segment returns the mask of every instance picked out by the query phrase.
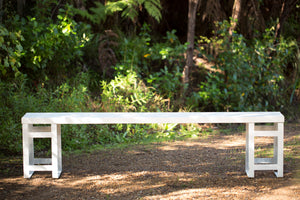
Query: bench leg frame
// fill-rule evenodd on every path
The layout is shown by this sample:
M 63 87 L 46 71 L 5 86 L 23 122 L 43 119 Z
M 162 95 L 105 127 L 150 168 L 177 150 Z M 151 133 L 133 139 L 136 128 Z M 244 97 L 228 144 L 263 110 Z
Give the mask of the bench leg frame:
M 52 171 L 52 178 L 59 178 L 61 174 L 62 170 L 61 137 L 61 124 L 52 124 L 49 126 L 34 126 L 31 124 L 22 124 L 23 134 L 23 166 L 24 178 L 31 178 L 31 177 L 35 171 Z M 34 158 L 34 138 L 51 138 L 51 158 Z
M 255 172 L 257 170 L 274 170 L 277 177 L 283 177 L 284 155 L 283 157 L 284 138 L 283 140 L 284 132 L 284 123 L 276 123 L 272 126 L 260 126 L 253 123 L 246 123 L 246 157 L 245 162 L 246 172 L 248 177 L 254 178 Z M 255 146 L 254 141 L 255 137 L 274 137 L 274 154 L 273 158 L 255 158 Z
M 31 178 L 31 177 L 35 171 L 52 171 L 52 178 L 59 178 L 61 174 L 62 170 L 62 163 L 61 140 L 61 124 L 52 124 L 49 126 L 34 126 L 31 124 L 23 124 L 23 164 L 24 178 Z M 274 127 L 266 126 L 258 126 L 253 123 L 246 123 L 246 154 L 245 165 L 247 176 L 253 178 L 256 170 L 274 170 L 277 177 L 283 177 L 283 148 L 284 144 L 283 140 L 284 132 L 284 127 L 283 123 L 274 123 Z M 257 137 L 265 137 L 263 136 L 274 137 L 274 158 L 255 158 L 255 149 L 254 138 Z M 51 158 L 34 158 L 34 138 L 51 138 Z

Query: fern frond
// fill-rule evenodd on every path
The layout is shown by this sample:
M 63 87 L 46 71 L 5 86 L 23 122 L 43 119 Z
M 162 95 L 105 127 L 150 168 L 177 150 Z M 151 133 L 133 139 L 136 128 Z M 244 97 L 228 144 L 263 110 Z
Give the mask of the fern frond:
M 72 8 L 73 12 L 76 14 L 80 15 L 80 16 L 89 20 L 93 23 L 98 24 L 99 24 L 106 20 L 106 16 L 105 7 L 102 3 L 98 2 L 95 2 L 96 7 L 94 7 L 90 8 L 91 13 L 90 14 L 88 10 L 83 10 L 75 8 Z
M 162 17 L 161 13 L 160 9 L 161 10 L 160 0 L 147 0 L 149 1 L 145 1 L 144 6 L 147 11 L 149 14 L 151 16 L 159 22 L 160 21 Z
M 129 17 L 133 22 L 135 19 L 138 15 L 138 13 L 136 9 L 130 6 L 129 8 L 129 6 L 122 12 L 121 16 L 124 17 Z
M 96 7 L 90 8 L 91 12 L 95 15 L 92 15 L 93 17 L 92 21 L 95 23 L 100 23 L 104 21 L 105 21 L 106 17 L 106 8 L 103 4 L 99 2 L 95 2 Z
M 106 6 L 106 13 L 110 15 L 116 12 L 120 12 L 121 11 L 127 6 L 126 2 L 122 1 L 120 1 L 112 2 L 108 1 L 105 6 Z
M 124 17 L 122 18 L 127 17 L 134 21 L 138 15 L 138 9 L 140 6 L 144 6 L 144 7 L 149 14 L 151 16 L 158 21 L 160 21 L 162 17 L 161 12 L 161 8 L 160 0 L 119 0 L 117 1 L 108 1 L 105 6 L 106 8 L 106 14 L 110 15 L 116 12 L 122 12 L 121 16 Z
M 160 9 L 162 8 L 160 1 L 161 0 L 152 0 L 150 1 Z

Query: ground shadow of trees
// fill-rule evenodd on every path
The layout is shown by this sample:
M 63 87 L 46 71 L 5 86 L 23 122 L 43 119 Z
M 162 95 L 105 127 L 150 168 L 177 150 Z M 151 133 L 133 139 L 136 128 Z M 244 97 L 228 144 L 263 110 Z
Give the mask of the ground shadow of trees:
M 51 179 L 51 172 L 36 172 L 31 179 L 22 179 L 22 170 L 18 170 L 14 177 L 6 178 L 1 174 L 0 189 L 0 199 L 67 199 L 76 197 L 78 199 L 138 199 L 151 197 L 155 199 L 168 194 L 179 195 L 186 193 L 194 193 L 194 198 L 203 198 L 207 195 L 211 197 L 209 191 L 225 191 L 231 195 L 239 195 L 235 197 L 245 197 L 240 195 L 249 195 L 263 193 L 265 188 L 272 190 L 282 187 L 293 177 L 299 158 L 287 155 L 285 159 L 285 178 L 276 179 L 272 171 L 256 172 L 254 179 L 248 178 L 245 173 L 245 145 L 237 141 L 237 138 L 243 139 L 240 133 L 233 135 L 223 135 L 188 141 L 177 141 L 165 143 L 157 143 L 149 145 L 137 145 L 122 149 L 114 149 L 97 151 L 83 154 L 73 154 L 63 157 L 63 172 L 60 179 Z M 293 126 L 286 130 L 285 141 L 286 149 L 299 147 L 297 140 L 297 127 Z M 229 193 L 233 190 L 237 190 L 240 194 Z M 204 193 L 198 192 L 203 189 Z

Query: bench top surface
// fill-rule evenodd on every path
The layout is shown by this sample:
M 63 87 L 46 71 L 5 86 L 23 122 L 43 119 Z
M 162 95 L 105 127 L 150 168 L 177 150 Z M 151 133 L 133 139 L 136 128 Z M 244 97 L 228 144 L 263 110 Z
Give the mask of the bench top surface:
M 50 113 L 44 112 L 46 113 L 27 113 L 23 116 L 21 120 L 23 124 L 133 124 L 156 123 L 261 123 L 284 122 L 284 116 L 279 112 L 56 112 Z

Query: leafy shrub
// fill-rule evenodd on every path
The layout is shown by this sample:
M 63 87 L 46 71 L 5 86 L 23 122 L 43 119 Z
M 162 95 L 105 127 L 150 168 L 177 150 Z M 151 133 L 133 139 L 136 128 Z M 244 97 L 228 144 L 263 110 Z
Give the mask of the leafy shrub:
M 156 91 L 164 97 L 170 99 L 168 100 L 173 100 L 177 98 L 180 90 L 182 73 L 179 67 L 177 66 L 174 70 L 170 72 L 166 66 L 158 72 L 149 75 L 147 79 L 147 83 L 156 89 Z
M 230 25 L 226 20 L 222 23 L 218 23 L 218 28 L 217 37 L 210 39 L 203 37 L 200 42 L 205 42 L 217 47 L 218 53 L 217 57 L 214 59 L 216 72 L 208 74 L 206 82 L 201 83 L 199 92 L 193 94 L 190 98 L 188 102 L 198 107 L 204 107 L 209 110 L 224 111 L 236 111 L 269 110 L 281 109 L 287 99 L 281 97 L 286 88 L 283 87 L 284 79 L 284 75 L 283 71 L 287 64 L 291 59 L 295 46 L 282 38 L 278 44 L 274 44 L 273 29 L 267 29 L 261 40 L 257 39 L 253 39 L 253 41 L 246 41 L 242 35 L 235 33 L 231 36 L 228 30 Z
M 104 111 L 122 111 L 126 112 L 131 111 L 141 112 L 152 111 L 162 111 L 166 109 L 164 101 L 162 98 L 154 93 L 153 89 L 147 87 L 137 76 L 136 72 L 132 72 L 125 75 L 118 75 L 112 80 L 108 83 L 104 81 L 102 83 L 103 91 L 101 97 L 102 102 Z
M 0 69 L 1 73 L 0 77 L 2 78 L 6 77 L 10 77 L 19 73 L 19 69 L 21 66 L 21 61 L 20 63 L 21 58 L 24 53 L 24 50 L 22 45 L 21 42 L 24 41 L 24 38 L 21 32 L 22 31 L 12 31 L 12 32 L 8 30 L 1 24 L 0 25 Z
M 138 15 L 138 9 L 142 8 L 143 6 L 150 16 L 151 16 L 159 22 L 162 18 L 160 10 L 161 10 L 160 0 L 129 0 L 131 1 L 123 0 L 120 0 L 116 1 L 108 1 L 106 5 L 106 11 L 108 14 L 112 14 L 116 12 L 122 11 L 121 16 L 124 17 L 129 18 L 133 21 L 135 21 L 135 19 Z
M 125 0 L 120 0 L 116 1 L 106 1 L 104 5 L 100 2 L 94 2 L 94 6 L 89 8 L 88 10 L 79 9 L 72 7 L 71 8 L 74 13 L 79 15 L 94 24 L 100 25 L 102 30 L 103 29 L 102 25 L 106 22 L 108 16 L 112 16 L 118 14 L 120 11 L 122 19 L 130 19 L 134 23 L 136 23 L 136 19 L 139 13 L 139 9 L 144 8 L 150 16 L 159 22 L 162 18 L 160 0 L 129 0 L 131 1 Z
M 81 111 L 90 111 L 94 108 L 87 104 L 91 101 L 87 92 L 87 88 L 82 81 L 80 81 L 82 76 L 78 76 L 76 82 L 79 84 L 70 86 L 70 84 L 66 82 L 53 91 L 40 86 L 35 94 L 31 93 L 27 86 L 26 81 L 27 80 L 25 75 L 21 75 L 12 83 L 7 83 L 0 80 L 0 92 L 1 96 L 0 109 L 0 122 L 1 126 L 0 133 L 0 144 L 2 152 L 19 153 L 22 151 L 22 138 L 21 117 L 27 112 L 60 112 L 64 111 L 68 112 Z M 65 141 L 63 145 L 63 149 L 78 149 L 81 145 L 83 149 L 90 143 L 89 139 L 90 135 L 85 132 L 88 127 L 86 126 L 63 126 L 62 129 L 66 134 L 62 136 Z M 37 144 L 36 149 L 42 149 L 51 141 L 45 140 L 36 142 Z
M 186 52 L 187 48 L 187 43 L 185 44 L 181 44 L 177 36 L 176 35 L 176 30 L 172 30 L 171 32 L 167 31 L 165 39 L 164 37 L 165 42 L 152 44 L 154 45 L 149 48 L 149 53 L 152 59 L 155 60 L 159 60 L 163 61 L 165 65 L 171 65 L 169 66 L 176 65 L 181 65 L 184 61 L 184 53 Z
M 164 42 L 157 43 L 153 42 L 149 33 L 151 29 L 149 25 L 144 24 L 138 37 L 130 38 L 123 37 L 120 43 L 120 60 L 119 64 L 115 66 L 115 73 L 118 75 L 127 74 L 134 70 L 138 77 L 146 80 L 147 86 L 155 89 L 157 94 L 159 94 L 164 98 L 171 100 L 175 99 L 179 91 L 181 84 L 181 72 L 184 65 L 184 53 L 186 50 L 187 46 L 180 43 L 176 35 L 175 36 L 176 31 L 167 32 Z
M 41 99 L 35 97 L 34 95 L 28 94 L 28 90 L 27 90 L 25 85 L 24 76 L 19 76 L 18 82 L 10 83 L 6 83 L 0 80 L 0 92 L 1 96 L 0 107 L 0 122 L 1 126 L 0 133 L 0 148 L 2 152 L 15 153 L 20 153 L 22 150 L 22 134 L 21 130 L 22 130 L 20 121 L 22 116 L 28 111 L 38 111 L 39 106 L 38 105 L 42 103 Z
M 0 92 L 2 100 L 0 103 L 0 122 L 1 126 L 0 133 L 0 147 L 2 153 L 18 154 L 22 154 L 22 129 L 20 121 L 21 117 L 27 112 L 63 112 L 124 111 L 168 111 L 168 103 L 161 97 L 154 93 L 153 89 L 147 88 L 135 73 L 130 73 L 126 76 L 122 75 L 118 76 L 113 80 L 108 83 L 103 82 L 102 105 L 97 101 L 93 100 L 86 87 L 88 74 L 82 73 L 75 78 L 72 82 L 67 82 L 62 84 L 53 90 L 42 86 L 38 88 L 36 93 L 32 93 L 30 89 L 26 86 L 26 76 L 20 76 L 19 80 L 12 83 L 7 83 L 0 81 Z M 94 145 L 103 145 L 121 143 L 137 143 L 145 140 L 156 138 L 166 138 L 173 139 L 178 136 L 174 126 L 167 126 L 159 127 L 156 125 L 121 125 L 62 125 L 62 146 L 63 150 L 71 151 L 81 149 L 88 149 Z M 50 140 L 46 139 L 39 139 L 35 141 L 35 149 L 38 151 L 43 150 L 49 150 Z
M 21 18 L 17 16 L 5 22 L 12 30 L 9 34 L 1 27 L 3 33 L 10 37 L 12 41 L 7 40 L 6 44 L 10 43 L 10 47 L 6 50 L 10 57 L 9 63 L 4 60 L 7 66 L 10 62 L 10 65 L 15 72 L 18 67 L 20 72 L 28 75 L 29 81 L 41 82 L 46 80 L 50 80 L 55 83 L 61 83 L 71 71 L 75 73 L 74 66 L 80 60 L 83 53 L 82 48 L 90 38 L 90 27 L 82 23 L 78 23 L 68 15 L 69 11 L 67 10 L 60 9 L 60 13 L 57 17 L 56 23 L 49 19 L 41 18 L 45 21 L 33 17 Z
M 147 59 L 150 63 L 149 69 L 152 69 L 148 74 L 146 78 L 148 84 L 156 89 L 158 93 L 164 97 L 170 99 L 168 100 L 174 101 L 178 97 L 182 83 L 181 82 L 182 72 L 185 61 L 184 54 L 187 48 L 187 44 L 181 44 L 177 36 L 175 35 L 176 31 L 175 30 L 166 33 L 165 42 L 161 43 L 156 43 L 149 47 L 147 54 Z M 155 62 L 157 66 L 158 71 L 152 66 Z
M 149 74 L 150 66 L 149 67 L 150 62 L 147 58 L 148 50 L 150 45 L 151 39 L 149 32 L 150 32 L 150 26 L 146 24 L 144 24 L 141 30 L 142 30 L 138 37 L 133 37 L 127 36 L 123 34 L 120 34 L 119 51 L 117 52 L 119 63 L 114 67 L 115 73 L 115 75 L 123 74 L 123 75 L 127 74 L 132 71 L 136 72 L 138 76 L 145 76 Z

